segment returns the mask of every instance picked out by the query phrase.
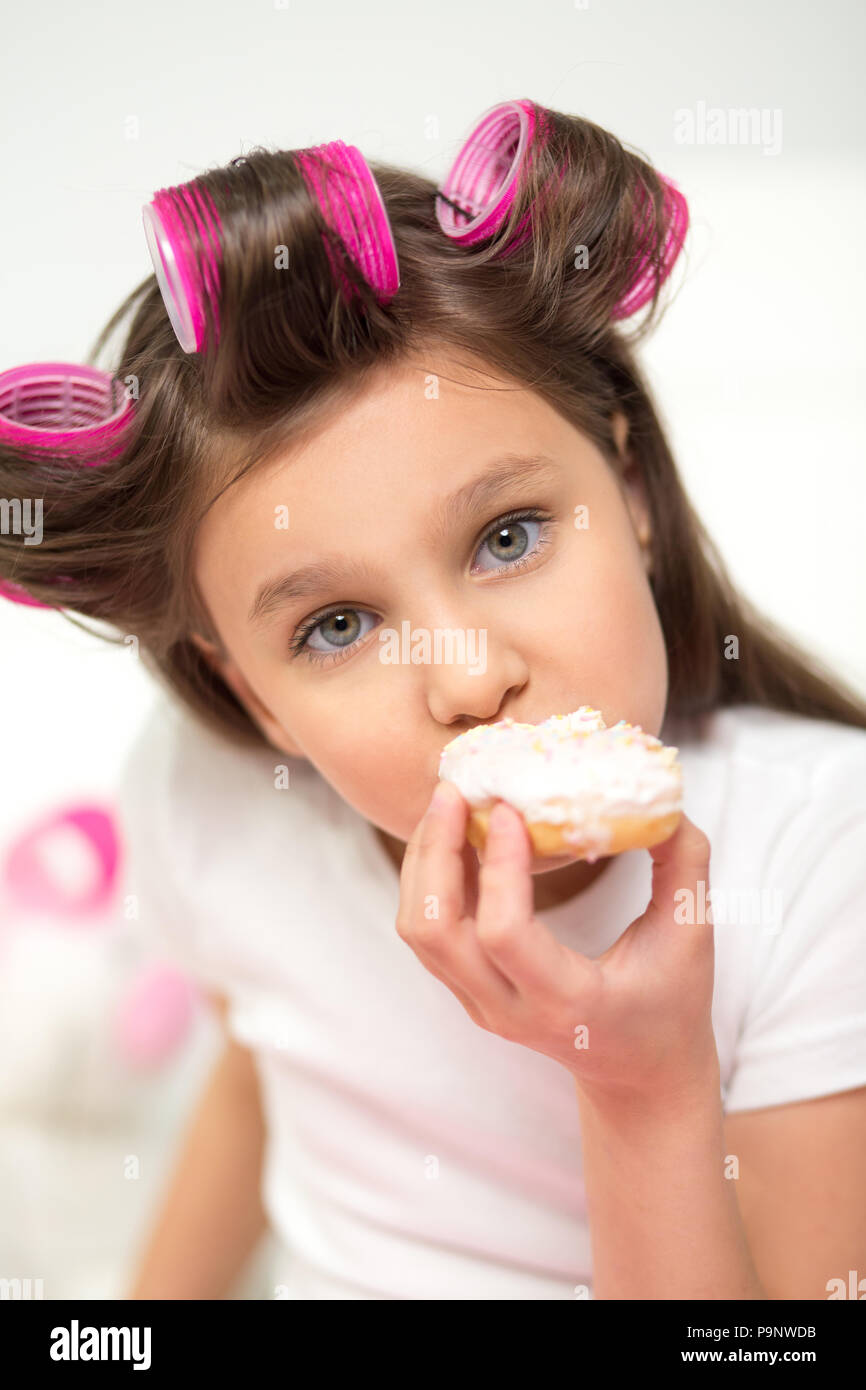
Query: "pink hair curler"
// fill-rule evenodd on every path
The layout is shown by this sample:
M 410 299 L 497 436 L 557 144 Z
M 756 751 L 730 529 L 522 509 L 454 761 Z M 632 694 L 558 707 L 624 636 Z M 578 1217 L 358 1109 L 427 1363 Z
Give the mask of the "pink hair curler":
M 392 231 L 377 183 L 360 151 L 337 140 L 321 146 L 295 152 L 296 161 L 309 190 L 316 198 L 328 225 L 341 239 L 380 303 L 388 303 L 400 286 L 398 259 Z M 329 258 L 348 295 L 352 298 L 352 286 L 342 273 L 326 241 Z
M 145 233 L 158 284 L 174 331 L 184 352 L 198 352 L 204 346 L 206 325 L 204 309 L 205 295 L 215 307 L 219 291 L 219 272 L 221 257 L 220 233 L 221 223 L 210 196 L 193 182 L 158 191 L 142 211 Z M 196 257 L 191 246 L 192 231 L 198 232 L 202 252 Z
M 117 378 L 104 371 L 85 365 L 60 362 L 39 362 L 0 372 L 0 445 L 27 446 L 49 453 L 53 450 L 84 466 L 97 466 L 116 457 L 123 451 L 125 430 L 133 415 L 133 401 Z M 52 607 L 32 598 L 12 582 L 0 585 L 0 596 L 23 605 L 45 608 Z M 69 582 L 61 575 L 58 582 Z
M 664 215 L 667 232 L 661 255 L 661 264 L 657 272 L 652 263 L 651 254 L 644 244 L 636 254 L 629 288 L 614 310 L 612 317 L 617 320 L 631 316 L 653 297 L 657 273 L 660 286 L 666 281 L 682 249 L 689 224 L 688 206 L 685 198 L 671 179 L 660 175 L 665 188 Z M 648 197 L 641 185 L 638 193 L 639 215 L 642 219 L 641 242 L 652 233 L 652 213 Z
M 443 232 L 461 245 L 471 245 L 494 234 L 504 223 L 513 205 L 521 173 L 535 134 L 539 109 L 527 98 L 497 104 L 483 113 L 461 147 L 436 196 L 436 215 Z M 652 298 L 656 281 L 650 252 L 643 242 L 653 228 L 645 190 L 638 190 L 641 247 L 635 257 L 629 288 L 612 313 L 614 320 L 630 316 Z M 671 180 L 660 174 L 666 188 L 666 217 L 668 230 L 662 254 L 661 283 L 667 278 L 681 250 L 688 226 L 688 207 L 685 199 Z M 508 255 L 524 242 L 530 234 L 530 212 L 526 213 L 502 254 Z
M 14 842 L 7 852 L 2 868 L 3 883 L 9 897 L 19 909 L 31 912 L 47 912 L 67 918 L 87 918 L 94 913 L 108 907 L 114 897 L 119 858 L 119 844 L 113 815 L 95 804 L 81 804 L 50 813 L 32 826 Z M 70 893 L 46 868 L 41 854 L 55 831 L 71 828 L 80 834 L 90 854 L 94 870 L 91 882 L 82 893 Z
M 187 353 L 202 351 L 206 337 L 205 303 L 209 303 L 216 315 L 220 289 L 221 245 L 219 216 L 206 190 L 193 182 L 159 191 L 142 211 L 147 242 L 162 297 L 180 347 Z M 399 289 L 399 265 L 393 235 L 378 185 L 359 149 L 338 141 L 294 152 L 297 165 L 311 194 L 316 198 L 329 228 L 337 234 L 380 302 L 385 304 Z M 350 298 L 351 286 L 325 241 L 332 268 Z M 219 325 L 216 321 L 216 347 L 219 337 Z
M 134 981 L 118 1004 L 113 1021 L 114 1038 L 126 1062 L 136 1068 L 157 1067 L 177 1050 L 191 1027 L 200 994 L 194 982 L 172 966 L 161 962 L 153 962 Z
M 103 371 L 89 366 L 60 362 L 41 362 L 9 369 L 0 374 L 0 443 L 34 445 L 40 448 L 95 454 L 93 458 L 82 457 L 83 464 L 98 464 L 122 452 L 123 444 L 119 438 L 132 413 L 132 401 L 118 379 Z
M 520 174 L 536 125 L 536 106 L 526 98 L 497 104 L 483 113 L 462 145 L 436 197 L 436 215 L 443 233 L 462 245 L 471 245 L 494 234 L 505 221 L 513 204 Z M 507 251 L 515 250 L 529 235 L 528 213 L 515 232 L 515 238 L 508 246 Z
M 53 611 L 54 605 L 46 604 L 31 597 L 19 586 L 10 581 L 0 584 L 0 596 L 23 606 L 31 606 Z M 57 582 L 70 582 L 65 576 L 59 576 Z

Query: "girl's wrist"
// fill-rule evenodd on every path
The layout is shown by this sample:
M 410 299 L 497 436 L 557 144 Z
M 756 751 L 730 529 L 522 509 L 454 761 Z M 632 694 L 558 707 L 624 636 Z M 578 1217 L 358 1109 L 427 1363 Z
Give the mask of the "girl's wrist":
M 627 1083 L 598 1085 L 575 1076 L 576 1093 L 582 1110 L 589 1110 L 602 1117 L 651 1121 L 694 1112 L 696 1108 L 709 1106 L 713 1113 L 721 1112 L 720 1065 L 714 1035 L 703 1048 L 693 1053 L 684 1065 L 655 1079 L 651 1078 L 641 1085 Z

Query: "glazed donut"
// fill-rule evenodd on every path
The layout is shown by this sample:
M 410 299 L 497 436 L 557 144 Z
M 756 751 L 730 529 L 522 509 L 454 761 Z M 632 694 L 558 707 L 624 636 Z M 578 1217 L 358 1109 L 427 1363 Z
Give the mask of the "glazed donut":
M 538 724 L 518 722 L 509 717 L 493 724 L 478 726 L 452 739 L 440 752 L 439 779 L 454 782 L 470 806 L 466 839 L 477 849 L 484 849 L 491 810 L 497 800 L 504 800 L 522 814 L 537 857 L 564 855 L 589 862 L 633 848 L 647 848 L 668 838 L 675 831 L 682 812 L 682 770 L 676 759 L 679 750 L 623 720 L 608 728 L 598 711 L 586 705 L 569 714 L 551 717 Z

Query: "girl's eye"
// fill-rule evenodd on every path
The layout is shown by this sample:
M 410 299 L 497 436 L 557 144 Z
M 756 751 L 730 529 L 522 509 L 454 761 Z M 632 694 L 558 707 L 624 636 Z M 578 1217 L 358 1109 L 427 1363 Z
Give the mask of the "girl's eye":
M 340 661 L 376 625 L 377 619 L 366 610 L 343 606 L 334 609 L 322 616 L 302 624 L 290 642 L 290 653 L 319 663 Z M 549 542 L 553 522 L 536 510 L 509 514 L 499 519 L 485 536 L 475 556 L 481 555 L 486 546 L 496 563 L 492 566 L 474 565 L 470 573 L 489 572 L 508 568 L 516 570 L 529 563 Z M 369 626 L 363 627 L 363 619 L 369 620 Z
M 528 562 L 547 542 L 550 536 L 540 537 L 546 521 L 543 515 L 533 512 L 525 512 L 502 517 L 483 539 L 476 555 L 481 556 L 486 548 L 488 552 L 498 563 L 491 566 L 478 565 L 473 567 L 472 572 L 487 572 L 508 567 L 519 568 L 521 561 Z
M 365 610 L 342 606 L 300 629 L 291 643 L 292 654 L 302 653 L 317 661 L 340 656 L 343 649 L 353 646 L 359 637 L 366 635 L 376 623 L 376 619 Z M 362 625 L 362 618 L 370 619 L 370 625 L 365 630 Z

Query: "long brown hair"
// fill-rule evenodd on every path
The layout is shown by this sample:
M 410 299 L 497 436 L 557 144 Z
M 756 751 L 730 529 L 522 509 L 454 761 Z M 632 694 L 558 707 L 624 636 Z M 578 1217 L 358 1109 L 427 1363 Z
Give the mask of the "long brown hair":
M 668 715 L 700 715 L 726 705 L 749 703 L 866 729 L 866 703 L 740 596 L 681 483 L 653 401 L 635 358 L 635 348 L 659 319 L 668 210 L 661 176 L 643 156 L 588 120 L 546 110 L 548 141 L 533 145 L 513 207 L 501 231 L 472 250 L 444 236 L 435 217 L 436 186 L 427 177 L 371 161 L 391 224 L 400 262 L 401 286 L 392 302 L 382 307 L 346 255 L 341 261 L 358 294 L 350 305 L 334 279 L 328 251 L 342 252 L 305 185 L 292 151 L 257 149 L 193 180 L 211 196 L 223 226 L 218 350 L 186 355 L 178 345 L 153 275 L 136 287 L 101 332 L 87 361 L 93 366 L 125 324 L 125 337 L 109 368 L 136 395 L 135 418 L 123 453 L 107 464 L 76 468 L 61 459 L 0 443 L 0 496 L 43 499 L 44 540 L 36 546 L 0 534 L 0 575 L 41 601 L 108 624 L 124 638 L 135 634 L 146 668 L 202 720 L 236 742 L 262 745 L 265 736 L 189 637 L 194 630 L 221 646 L 195 581 L 192 557 L 197 526 L 208 507 L 231 483 L 299 438 L 363 389 L 372 371 L 441 343 L 540 393 L 620 469 L 611 416 L 618 410 L 628 419 L 630 458 L 643 476 L 652 519 L 652 588 L 666 642 L 669 666 Z M 654 273 L 653 301 L 627 328 L 611 316 L 631 283 L 637 256 L 648 251 Z M 503 257 L 502 248 L 528 213 L 532 235 Z M 577 268 L 576 248 L 583 246 L 587 268 Z

